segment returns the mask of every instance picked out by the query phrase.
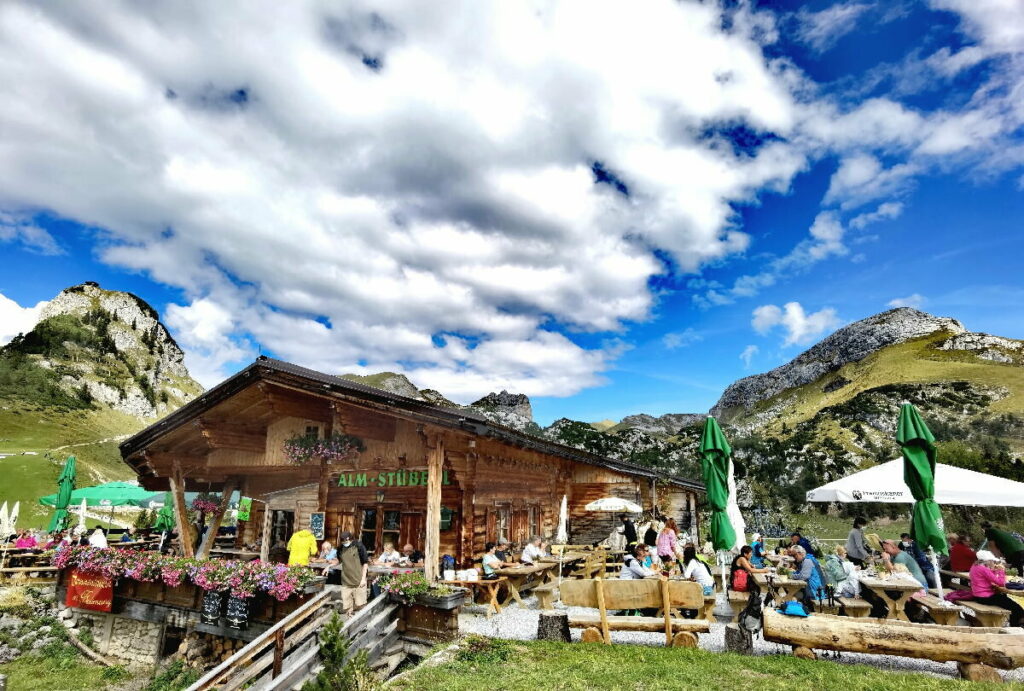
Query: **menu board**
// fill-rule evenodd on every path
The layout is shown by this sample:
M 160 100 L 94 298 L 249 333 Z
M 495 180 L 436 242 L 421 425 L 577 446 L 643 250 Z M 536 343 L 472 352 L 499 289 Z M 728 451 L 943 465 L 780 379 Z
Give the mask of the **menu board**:
M 315 512 L 310 514 L 310 531 L 317 540 L 324 540 L 325 520 L 325 512 Z

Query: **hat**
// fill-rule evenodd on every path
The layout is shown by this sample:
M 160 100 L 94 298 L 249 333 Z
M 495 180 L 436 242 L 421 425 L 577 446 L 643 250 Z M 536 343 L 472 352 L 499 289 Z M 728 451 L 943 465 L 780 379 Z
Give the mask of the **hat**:
M 352 533 L 348 531 L 343 531 L 340 535 L 340 539 L 343 541 L 347 540 L 351 540 L 353 537 Z
M 979 561 L 996 561 L 999 559 L 991 551 L 985 550 L 981 550 L 976 553 L 976 559 Z
M 753 533 L 752 536 L 752 541 L 756 541 L 760 540 L 761 536 L 760 533 Z
M 505 544 L 509 544 L 509 540 L 507 538 L 503 537 L 499 537 L 498 540 L 497 544 L 501 544 L 501 545 Z

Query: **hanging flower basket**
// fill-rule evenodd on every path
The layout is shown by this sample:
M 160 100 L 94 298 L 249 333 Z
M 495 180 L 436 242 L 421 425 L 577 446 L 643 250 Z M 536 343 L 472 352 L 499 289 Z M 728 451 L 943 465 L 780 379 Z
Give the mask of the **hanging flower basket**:
M 354 435 L 335 433 L 323 439 L 319 439 L 309 435 L 297 435 L 284 442 L 284 455 L 289 462 L 298 465 L 325 460 L 329 463 L 339 463 L 353 459 L 366 448 L 362 440 Z
M 217 495 L 212 495 L 204 493 L 198 496 L 192 501 L 191 506 L 192 510 L 205 514 L 216 515 L 220 513 L 220 497 Z

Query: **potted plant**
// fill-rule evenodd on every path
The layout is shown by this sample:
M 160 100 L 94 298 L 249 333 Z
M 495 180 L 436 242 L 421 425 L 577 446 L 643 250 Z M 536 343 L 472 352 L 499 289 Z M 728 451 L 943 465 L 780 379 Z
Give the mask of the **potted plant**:
M 226 566 L 227 562 L 221 562 L 214 560 L 195 562 L 190 570 L 190 577 L 193 583 L 204 591 L 201 607 L 201 621 L 207 624 L 218 625 L 224 601 L 224 596 L 229 576 Z
M 466 594 L 465 589 L 451 587 L 444 585 L 433 585 L 429 583 L 421 572 L 401 572 L 397 571 L 383 577 L 378 584 L 382 591 L 387 593 L 391 600 L 405 604 L 413 603 L 445 610 L 455 609 L 463 604 Z

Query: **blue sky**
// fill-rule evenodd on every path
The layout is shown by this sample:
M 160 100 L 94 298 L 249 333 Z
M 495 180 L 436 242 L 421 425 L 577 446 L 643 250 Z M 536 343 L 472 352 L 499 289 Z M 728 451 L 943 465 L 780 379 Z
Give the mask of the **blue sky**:
M 959 319 L 970 329 L 1024 339 L 1024 286 L 1018 262 L 1024 247 L 1024 6 L 1012 1 L 677 3 L 665 0 L 639 8 L 613 3 L 466 3 L 458 13 L 409 4 L 385 14 L 357 2 L 335 14 L 313 3 L 269 10 L 246 3 L 170 3 L 101 12 L 87 3 L 42 9 L 13 1 L 0 8 L 0 80 L 12 87 L 0 110 L 0 341 L 31 324 L 38 303 L 85 279 L 138 294 L 160 310 L 199 378 L 209 386 L 263 352 L 328 371 L 398 370 L 463 402 L 499 387 L 531 394 L 537 419 L 618 419 L 630 413 L 705 412 L 734 379 L 779 365 L 842 325 L 900 304 Z

